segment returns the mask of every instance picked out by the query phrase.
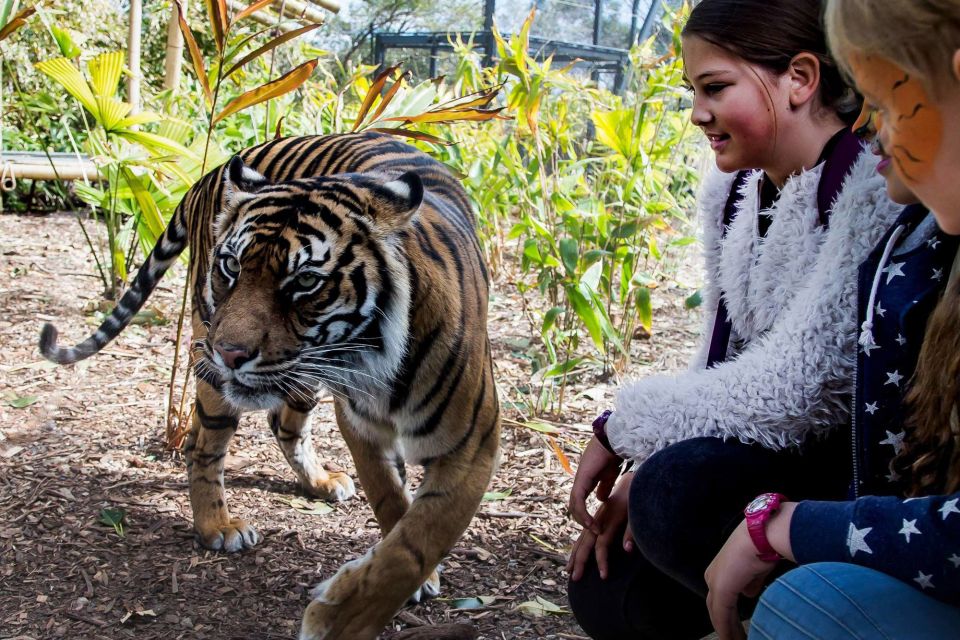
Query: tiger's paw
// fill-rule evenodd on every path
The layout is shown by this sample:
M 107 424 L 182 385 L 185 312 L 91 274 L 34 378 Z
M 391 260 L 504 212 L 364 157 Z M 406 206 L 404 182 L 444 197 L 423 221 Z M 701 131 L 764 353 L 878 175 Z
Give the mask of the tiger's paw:
M 414 593 L 408 600 L 408 604 L 418 604 L 438 596 L 440 592 L 440 578 L 439 574 L 441 569 L 439 565 L 430 575 L 424 583 Z
M 374 552 L 372 548 L 363 556 L 343 564 L 335 575 L 316 586 L 310 593 L 314 600 L 306 607 L 299 636 L 300 640 L 375 640 L 383 624 L 376 621 L 367 603 L 363 603 L 358 600 L 358 582 Z
M 204 531 L 198 528 L 196 533 L 198 541 L 205 548 L 216 551 L 235 552 L 251 548 L 260 542 L 261 537 L 254 527 L 242 519 L 234 518 L 226 526 L 214 527 Z
M 315 480 L 309 486 L 304 484 L 304 491 L 312 497 L 315 498 L 333 502 L 343 502 L 355 496 L 356 492 L 354 483 L 348 474 L 340 472 L 329 472 L 327 480 Z

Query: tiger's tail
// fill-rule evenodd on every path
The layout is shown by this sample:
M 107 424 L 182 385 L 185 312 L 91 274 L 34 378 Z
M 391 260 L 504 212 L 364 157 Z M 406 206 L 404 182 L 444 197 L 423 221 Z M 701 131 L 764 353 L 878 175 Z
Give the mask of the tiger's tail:
M 138 272 L 133 283 L 110 314 L 92 335 L 82 342 L 72 347 L 57 347 L 58 331 L 54 325 L 45 322 L 41 332 L 39 346 L 43 357 L 60 364 L 71 364 L 87 358 L 95 354 L 120 334 L 143 305 L 167 270 L 188 245 L 188 234 L 182 202 L 164 232 Z

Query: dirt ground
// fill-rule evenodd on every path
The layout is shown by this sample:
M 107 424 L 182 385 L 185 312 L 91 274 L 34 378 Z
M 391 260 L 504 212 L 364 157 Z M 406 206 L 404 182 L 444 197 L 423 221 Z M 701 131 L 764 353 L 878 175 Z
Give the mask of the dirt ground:
M 304 502 L 261 413 L 244 416 L 227 461 L 226 484 L 231 512 L 254 523 L 266 539 L 253 550 L 231 555 L 207 552 L 194 543 L 183 460 L 164 446 L 164 416 L 183 270 L 169 274 L 147 305 L 170 322 L 132 326 L 95 358 L 62 369 L 42 360 L 35 345 L 43 321 L 56 323 L 64 344 L 84 338 L 98 322 L 92 312 L 101 290 L 78 223 L 67 213 L 40 217 L 0 215 L 0 638 L 270 639 L 295 637 L 310 588 L 379 540 L 376 524 L 363 496 L 331 507 Z M 503 461 L 479 513 L 444 565 L 441 598 L 402 610 L 383 637 L 407 627 L 448 622 L 471 622 L 485 639 L 584 637 L 566 607 L 564 561 L 577 532 L 564 513 L 571 480 L 543 434 L 525 425 L 524 392 L 530 386 L 531 368 L 524 352 L 535 341 L 512 283 L 503 278 L 495 284 L 489 324 L 504 411 Z M 681 369 L 697 338 L 697 316 L 681 304 L 691 289 L 666 286 L 656 292 L 654 336 L 634 342 L 631 376 Z M 549 417 L 557 439 L 574 467 L 594 414 L 611 405 L 616 380 L 600 381 L 591 373 L 571 382 L 563 415 Z M 319 405 L 317 445 L 326 460 L 355 474 L 350 458 L 333 423 L 331 403 Z M 100 520 L 106 509 L 124 513 L 123 535 Z M 559 607 L 561 612 L 535 616 L 537 598 Z

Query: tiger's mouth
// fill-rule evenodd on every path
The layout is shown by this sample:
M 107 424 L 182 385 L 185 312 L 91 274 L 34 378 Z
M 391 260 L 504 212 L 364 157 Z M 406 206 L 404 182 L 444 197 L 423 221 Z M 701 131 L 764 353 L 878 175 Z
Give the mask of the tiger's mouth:
M 300 404 L 310 404 L 319 391 L 319 385 L 313 384 L 315 380 L 292 375 L 289 371 L 282 369 L 264 372 L 255 371 L 241 372 L 222 367 L 212 358 L 205 354 L 195 362 L 195 371 L 197 378 L 220 390 L 226 400 L 239 409 L 250 410 L 273 409 L 285 401 Z

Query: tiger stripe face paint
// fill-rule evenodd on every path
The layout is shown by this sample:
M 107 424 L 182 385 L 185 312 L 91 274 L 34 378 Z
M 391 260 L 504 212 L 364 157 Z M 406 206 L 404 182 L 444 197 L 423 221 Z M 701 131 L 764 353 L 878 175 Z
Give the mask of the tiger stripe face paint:
M 939 110 L 920 80 L 890 61 L 876 56 L 864 55 L 853 55 L 850 61 L 854 77 L 861 91 L 874 108 L 866 108 L 854 128 L 864 127 L 871 118 L 880 136 L 881 144 L 892 160 L 895 169 L 907 185 L 913 187 L 930 179 L 942 143 L 943 131 L 943 119 Z
M 936 80 L 907 71 L 899 65 L 878 55 L 855 52 L 847 58 L 859 91 L 864 95 L 867 107 L 854 128 L 868 132 L 875 128 L 877 145 L 883 158 L 877 170 L 895 173 L 915 196 L 934 213 L 939 227 L 946 233 L 960 236 L 960 103 L 960 49 L 952 57 L 951 72 Z

